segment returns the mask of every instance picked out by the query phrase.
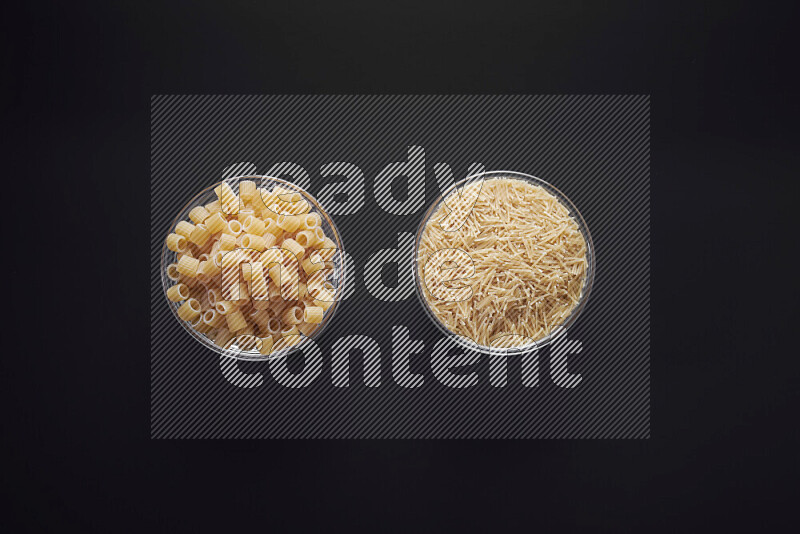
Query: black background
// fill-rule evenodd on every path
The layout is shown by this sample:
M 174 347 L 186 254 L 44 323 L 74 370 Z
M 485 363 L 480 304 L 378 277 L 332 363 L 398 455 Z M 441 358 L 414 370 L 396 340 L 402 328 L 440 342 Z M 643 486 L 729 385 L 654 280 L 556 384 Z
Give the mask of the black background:
M 788 338 L 798 293 L 790 212 L 796 200 L 796 38 L 790 3 L 740 2 L 525 2 L 442 3 L 412 2 L 174 2 L 145 7 L 136 2 L 6 3 L 4 21 L 6 182 L 44 183 L 57 201 L 51 208 L 35 187 L 26 214 L 8 227 L 15 235 L 40 235 L 53 252 L 33 254 L 40 278 L 20 281 L 20 289 L 43 286 L 59 312 L 13 318 L 6 338 L 15 342 L 3 357 L 5 466 L 3 476 L 3 531 L 193 531 L 216 529 L 296 529 L 449 530 L 454 528 L 600 530 L 660 529 L 754 531 L 796 522 L 792 509 L 797 472 L 796 383 Z M 169 93 L 594 93 L 652 94 L 652 439 L 645 441 L 521 441 L 517 442 L 391 441 L 150 441 L 149 436 L 147 257 L 149 97 Z

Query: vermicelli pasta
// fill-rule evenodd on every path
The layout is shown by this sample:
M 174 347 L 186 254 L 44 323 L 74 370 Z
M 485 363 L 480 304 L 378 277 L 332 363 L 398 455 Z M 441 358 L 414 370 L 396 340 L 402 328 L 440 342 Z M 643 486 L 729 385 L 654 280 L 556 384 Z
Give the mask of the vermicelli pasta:
M 519 179 L 496 178 L 465 186 L 461 194 L 451 193 L 428 221 L 421 236 L 417 268 L 425 298 L 433 313 L 450 331 L 488 347 L 497 336 L 512 334 L 516 336 L 510 343 L 520 344 L 542 339 L 567 319 L 580 300 L 586 275 L 587 245 L 578 225 L 564 205 L 544 188 Z M 453 222 L 464 221 L 452 231 L 447 231 Z
M 310 211 L 311 205 L 299 192 L 282 187 L 259 189 L 253 181 L 241 180 L 237 192 L 225 182 L 214 188 L 217 200 L 192 207 L 188 212 L 188 220 L 179 221 L 165 240 L 172 262 L 166 268 L 166 277 L 171 285 L 166 290 L 167 299 L 174 303 L 176 315 L 191 328 L 222 348 L 237 347 L 241 350 L 255 350 L 265 355 L 295 344 L 318 329 L 335 298 L 333 286 L 326 282 L 332 271 L 334 251 L 335 241 L 326 235 L 322 227 L 323 215 Z M 316 297 L 330 299 L 317 305 Z M 322 294 L 311 294 L 312 288 Z

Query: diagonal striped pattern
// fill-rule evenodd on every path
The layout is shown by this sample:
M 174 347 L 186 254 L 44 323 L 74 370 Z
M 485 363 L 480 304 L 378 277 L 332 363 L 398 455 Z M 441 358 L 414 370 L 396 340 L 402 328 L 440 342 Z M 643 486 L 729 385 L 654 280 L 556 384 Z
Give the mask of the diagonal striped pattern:
M 160 438 L 649 438 L 650 255 L 649 96 L 289 96 L 154 96 L 151 101 L 151 437 Z M 377 298 L 364 284 L 364 267 L 371 256 L 402 243 L 400 234 L 415 234 L 423 212 L 392 214 L 382 210 L 377 199 L 395 205 L 424 191 L 425 208 L 438 196 L 436 163 L 448 164 L 455 181 L 465 176 L 470 165 L 482 164 L 487 170 L 515 170 L 538 176 L 562 190 L 581 211 L 592 233 L 596 252 L 596 278 L 588 306 L 566 338 L 580 342 L 580 351 L 558 358 L 552 370 L 548 347 L 526 357 L 510 356 L 490 366 L 488 355 L 456 374 L 478 373 L 477 385 L 460 388 L 441 386 L 431 368 L 431 356 L 438 343 L 443 355 L 458 355 L 461 349 L 448 346 L 414 295 L 403 301 Z M 312 195 L 322 190 L 355 266 L 353 287 L 329 329 L 317 341 L 321 357 L 291 358 L 279 365 L 262 362 L 233 362 L 200 346 L 177 324 L 165 305 L 158 269 L 162 242 L 177 211 L 198 191 L 224 176 L 253 171 L 239 162 L 252 163 L 262 174 L 282 163 L 293 162 L 306 170 Z M 411 146 L 424 148 L 425 180 L 391 185 L 394 193 L 373 190 L 375 179 L 387 165 L 407 162 Z M 306 387 L 289 387 L 279 384 L 313 373 L 317 376 Z M 383 279 L 389 285 L 404 276 L 389 269 Z M 411 258 L 398 253 L 399 269 L 411 269 Z M 376 289 L 379 295 L 405 295 L 401 288 Z M 349 359 L 345 384 L 343 354 Z M 564 387 L 554 384 L 553 372 Z M 392 379 L 393 366 L 401 378 Z

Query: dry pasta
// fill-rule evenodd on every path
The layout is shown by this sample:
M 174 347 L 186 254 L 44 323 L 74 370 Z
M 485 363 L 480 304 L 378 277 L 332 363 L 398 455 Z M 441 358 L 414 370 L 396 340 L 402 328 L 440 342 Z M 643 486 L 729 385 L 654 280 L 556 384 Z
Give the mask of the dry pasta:
M 241 180 L 238 193 L 225 182 L 215 188 L 216 200 L 190 208 L 187 220 L 179 221 L 166 239 L 166 247 L 173 256 L 165 271 L 171 285 L 166 289 L 167 298 L 177 306 L 176 313 L 187 325 L 222 348 L 236 347 L 266 355 L 299 342 L 303 335 L 309 336 L 319 328 L 327 311 L 335 300 L 335 288 L 327 279 L 333 274 L 331 261 L 335 253 L 335 242 L 322 228 L 323 215 L 311 211 L 311 204 L 299 193 L 284 187 L 260 188 L 251 180 Z
M 587 261 L 587 245 L 578 225 L 564 205 L 547 190 L 523 180 L 499 178 L 465 186 L 460 195 L 453 193 L 446 198 L 425 226 L 420 242 L 417 268 L 425 298 L 435 316 L 451 331 L 487 347 L 500 336 L 513 335 L 510 347 L 541 339 L 566 320 L 580 301 L 586 275 Z M 451 224 L 448 217 L 464 222 L 453 231 L 445 231 L 443 226 Z

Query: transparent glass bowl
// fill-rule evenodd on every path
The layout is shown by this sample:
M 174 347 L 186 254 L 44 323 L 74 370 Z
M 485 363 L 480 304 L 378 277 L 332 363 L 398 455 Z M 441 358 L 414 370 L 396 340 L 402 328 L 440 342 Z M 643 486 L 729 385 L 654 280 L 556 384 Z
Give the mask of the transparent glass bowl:
M 188 322 L 178 318 L 177 311 L 181 303 L 171 302 L 166 296 L 166 292 L 175 282 L 167 276 L 167 269 L 169 265 L 176 262 L 177 253 L 168 249 L 165 242 L 162 246 L 160 272 L 165 301 L 175 318 L 191 336 L 203 345 L 219 354 L 241 360 L 250 361 L 262 361 L 285 356 L 304 347 L 310 339 L 303 336 L 301 343 L 286 347 L 269 355 L 262 355 L 255 349 L 245 350 L 234 344 L 227 348 L 220 347 L 205 335 L 196 331 Z M 337 288 L 343 287 L 345 269 L 341 236 L 333 221 L 324 208 L 305 190 L 287 181 L 273 177 L 249 175 L 224 180 L 238 193 L 238 182 L 244 180 L 254 181 L 259 188 L 265 187 L 271 189 L 278 185 L 286 189 L 300 193 L 310 204 L 312 213 L 317 212 L 322 218 L 321 227 L 327 236 L 335 242 L 337 251 L 331 259 L 334 264 L 332 276 L 327 280 Z M 180 210 L 168 231 L 173 232 L 178 222 L 189 219 L 189 211 L 196 206 L 206 204 L 218 199 L 214 189 L 222 182 L 217 182 L 198 193 Z M 330 323 L 340 304 L 338 297 L 325 312 L 322 321 L 311 335 L 310 340 L 318 337 Z M 162 237 L 166 240 L 167 234 Z
M 488 354 L 500 352 L 512 354 L 517 353 L 526 353 L 549 344 L 560 331 L 559 327 L 566 329 L 573 325 L 585 307 L 593 284 L 595 272 L 595 254 L 590 232 L 581 214 L 570 200 L 559 190 L 545 181 L 530 175 L 513 171 L 492 171 L 470 176 L 454 184 L 435 201 L 424 214 L 416 234 L 413 266 L 417 297 L 428 316 L 440 330 L 458 344 L 468 349 Z M 526 345 L 515 347 L 499 347 L 482 345 L 469 338 L 454 333 L 435 315 L 426 298 L 422 286 L 424 282 L 421 278 L 419 250 L 423 233 L 433 214 L 437 212 L 446 197 L 456 189 L 482 176 L 486 180 L 504 178 L 522 180 L 545 189 L 559 200 L 568 210 L 571 217 L 575 220 L 586 243 L 587 268 L 580 300 L 566 320 L 554 327 L 549 335 Z

